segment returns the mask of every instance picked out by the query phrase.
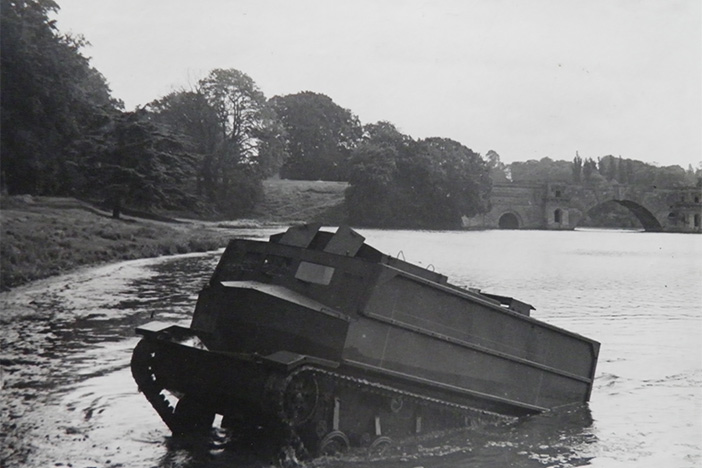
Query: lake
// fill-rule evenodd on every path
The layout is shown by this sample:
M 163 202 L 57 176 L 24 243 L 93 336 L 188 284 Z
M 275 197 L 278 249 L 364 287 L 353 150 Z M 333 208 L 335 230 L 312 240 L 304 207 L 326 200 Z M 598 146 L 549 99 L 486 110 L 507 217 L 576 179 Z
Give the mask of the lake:
M 655 466 L 690 467 L 702 465 L 702 236 L 693 235 L 602 230 L 552 231 L 401 231 L 359 230 L 377 249 L 446 274 L 453 284 L 517 298 L 536 307 L 531 316 L 602 342 L 594 389 L 589 405 L 531 417 L 509 426 L 447 432 L 432 440 L 392 448 L 380 459 L 353 452 L 339 459 L 315 460 L 312 466 L 484 467 Z M 227 449 L 225 435 L 194 446 L 171 438 L 166 427 L 136 388 L 129 370 L 130 353 L 137 342 L 133 328 L 154 318 L 187 325 L 200 287 L 205 284 L 218 258 L 218 253 L 132 261 L 85 270 L 35 283 L 1 295 L 0 362 L 4 370 L 4 389 L 0 391 L 0 466 L 57 466 L 170 467 L 269 466 L 268 461 Z M 242 236 L 265 236 L 273 231 L 241 231 Z

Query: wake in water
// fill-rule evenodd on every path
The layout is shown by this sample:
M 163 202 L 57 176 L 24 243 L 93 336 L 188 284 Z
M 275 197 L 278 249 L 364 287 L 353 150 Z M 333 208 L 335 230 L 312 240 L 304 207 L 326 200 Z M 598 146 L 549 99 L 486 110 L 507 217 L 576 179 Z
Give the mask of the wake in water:
M 426 468 L 461 467 L 471 468 L 538 467 L 547 466 L 565 468 L 589 465 L 594 455 L 592 446 L 597 442 L 593 429 L 593 422 L 589 409 L 585 406 L 560 409 L 520 420 L 515 423 L 437 432 L 396 442 L 381 453 L 372 453 L 365 449 L 357 448 L 341 455 L 302 461 L 298 466 L 313 468 L 332 468 L 346 466 L 362 468 L 422 466 Z M 258 468 L 273 466 L 293 466 L 290 459 L 281 462 L 280 452 L 275 447 L 265 446 L 265 434 L 251 434 L 235 440 L 226 430 L 215 428 L 209 437 L 169 437 L 167 444 L 168 450 L 159 465 L 173 468 L 220 467 Z

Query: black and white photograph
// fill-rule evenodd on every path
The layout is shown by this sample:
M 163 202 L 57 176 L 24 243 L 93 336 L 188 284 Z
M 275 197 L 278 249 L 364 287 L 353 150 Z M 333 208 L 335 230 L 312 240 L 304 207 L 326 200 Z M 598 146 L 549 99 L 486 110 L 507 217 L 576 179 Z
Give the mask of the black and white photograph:
M 593 468 L 702 468 L 702 1 L 685 0 L 0 0 L 0 468 Z

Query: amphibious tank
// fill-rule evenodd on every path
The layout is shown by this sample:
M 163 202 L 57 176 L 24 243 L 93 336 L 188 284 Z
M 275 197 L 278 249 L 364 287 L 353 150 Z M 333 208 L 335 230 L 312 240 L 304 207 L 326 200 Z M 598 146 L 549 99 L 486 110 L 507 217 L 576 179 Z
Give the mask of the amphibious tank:
M 508 297 L 453 286 L 444 275 L 384 254 L 365 243 L 364 237 L 346 226 L 332 234 L 315 225 L 302 225 L 270 237 L 269 241 L 234 239 L 227 246 L 208 284 L 199 294 L 190 328 L 154 321 L 136 329 L 143 337 L 134 350 L 131 365 L 136 384 L 174 434 L 211 430 L 216 415 L 221 415 L 221 426 L 246 433 L 257 429 L 294 449 L 298 456 L 337 452 L 356 445 L 376 450 L 396 439 L 445 428 L 507 420 L 589 400 L 599 348 L 598 342 L 530 317 L 532 306 Z

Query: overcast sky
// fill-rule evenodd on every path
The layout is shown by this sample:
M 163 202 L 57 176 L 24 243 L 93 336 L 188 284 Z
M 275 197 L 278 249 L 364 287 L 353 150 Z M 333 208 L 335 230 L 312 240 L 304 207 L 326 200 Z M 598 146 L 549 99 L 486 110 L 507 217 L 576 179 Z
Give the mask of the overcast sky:
M 702 1 L 696 0 L 361 0 L 58 0 L 61 9 L 57 17 L 60 31 L 83 34 L 92 45 L 83 52 L 106 77 L 116 98 L 122 99 L 129 110 L 182 87 L 192 85 L 214 68 L 235 68 L 251 76 L 267 97 L 306 91 L 323 93 L 358 116 L 363 124 L 386 119 L 414 138 L 437 136 L 453 138 L 483 155 L 493 148 L 505 162 L 550 158 L 571 160 L 575 154 L 595 158 L 610 154 L 665 165 L 698 166 L 702 160 Z

